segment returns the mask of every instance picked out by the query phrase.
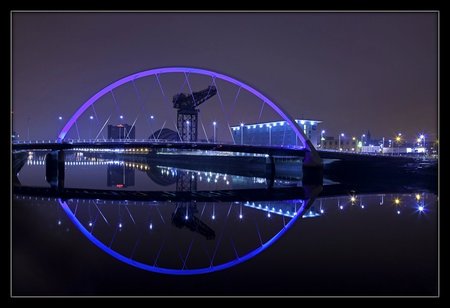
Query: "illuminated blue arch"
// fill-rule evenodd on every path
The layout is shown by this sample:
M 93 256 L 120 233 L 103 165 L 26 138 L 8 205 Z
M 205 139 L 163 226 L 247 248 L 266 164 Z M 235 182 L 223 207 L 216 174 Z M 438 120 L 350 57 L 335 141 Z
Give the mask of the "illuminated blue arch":
M 197 68 L 183 67 L 165 67 L 163 68 L 159 68 L 147 70 L 130 75 L 118 80 L 99 91 L 83 104 L 72 116 L 59 133 L 58 138 L 58 142 L 62 142 L 68 132 L 77 120 L 89 107 L 106 94 L 118 87 L 124 84 L 137 79 L 153 75 L 157 75 L 171 73 L 191 73 L 210 76 L 214 78 L 218 78 L 243 88 L 257 97 L 266 103 L 286 121 L 288 122 L 298 138 L 301 140 L 305 147 L 313 156 L 312 160 L 319 163 L 321 162 L 314 147 L 303 131 L 293 118 L 286 113 L 283 109 L 256 89 L 236 79 L 226 75 L 209 70 Z
M 218 265 L 208 267 L 193 269 L 173 269 L 154 266 L 133 260 L 115 251 L 100 241 L 87 230 L 71 210 L 66 202 L 59 198 L 58 200 L 62 208 L 69 218 L 74 224 L 92 243 L 105 252 L 118 260 L 127 264 L 144 270 L 163 274 L 178 275 L 193 275 L 210 273 L 226 269 L 237 265 L 254 257 L 269 247 L 281 237 L 286 231 L 290 229 L 298 218 L 303 212 L 305 208 L 307 208 L 309 202 L 303 202 L 303 204 L 297 212 L 297 214 L 276 234 L 274 236 L 259 247 L 240 257 L 231 261 Z

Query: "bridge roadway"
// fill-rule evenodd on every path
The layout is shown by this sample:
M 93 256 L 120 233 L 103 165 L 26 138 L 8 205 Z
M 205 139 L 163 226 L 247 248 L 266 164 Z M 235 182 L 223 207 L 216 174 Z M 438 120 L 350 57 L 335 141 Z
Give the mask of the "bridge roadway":
M 70 140 L 60 143 L 52 141 L 16 142 L 12 143 L 12 150 L 67 150 L 79 148 L 90 149 L 121 149 L 144 148 L 150 148 L 155 150 L 162 149 L 193 150 L 207 151 L 262 154 L 267 154 L 271 156 L 298 157 L 304 157 L 307 150 L 305 148 L 296 146 L 284 146 L 246 145 L 204 142 L 183 142 L 160 140 L 137 139 L 135 140 L 91 140 L 82 141 Z M 326 165 L 328 160 L 379 162 L 410 163 L 417 162 L 418 158 L 401 156 L 392 156 L 372 154 L 365 154 L 350 152 L 344 152 L 324 150 L 316 150 Z
M 304 157 L 306 149 L 302 147 L 273 146 L 253 145 L 225 144 L 220 143 L 194 142 L 156 141 L 141 139 L 143 140 L 127 140 L 115 141 L 108 140 L 104 141 L 96 140 L 80 142 L 71 141 L 59 143 L 57 142 L 39 142 L 33 143 L 29 142 L 19 143 L 12 143 L 12 150 L 67 150 L 79 148 L 90 149 L 125 149 L 140 148 L 163 149 L 192 150 L 211 151 L 243 153 L 266 154 L 273 156 L 279 156 Z

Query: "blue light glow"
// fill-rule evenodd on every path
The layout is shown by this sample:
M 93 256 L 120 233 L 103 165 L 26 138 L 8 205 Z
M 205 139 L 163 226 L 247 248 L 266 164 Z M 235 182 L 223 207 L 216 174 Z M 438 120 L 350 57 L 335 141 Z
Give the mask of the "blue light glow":
M 72 222 L 92 243 L 105 252 L 120 261 L 132 266 L 144 270 L 163 274 L 178 275 L 189 275 L 204 274 L 223 270 L 235 266 L 252 258 L 264 251 L 274 243 L 287 231 L 294 225 L 299 215 L 290 220 L 284 227 L 269 240 L 267 241 L 259 247 L 240 257 L 231 261 L 218 265 L 194 269 L 176 269 L 164 268 L 142 263 L 125 256 L 115 251 L 100 241 L 83 226 L 70 209 L 67 203 L 61 199 L 57 199 L 65 213 Z
M 422 206 L 418 206 L 418 208 L 419 212 L 423 212 L 424 210 L 424 206 L 420 205 Z
M 119 118 L 122 119 L 124 118 L 123 115 L 120 115 Z

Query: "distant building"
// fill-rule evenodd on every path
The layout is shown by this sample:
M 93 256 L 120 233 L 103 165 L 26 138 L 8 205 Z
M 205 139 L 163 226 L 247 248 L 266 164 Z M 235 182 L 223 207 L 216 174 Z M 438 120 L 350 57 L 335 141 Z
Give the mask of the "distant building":
M 243 124 L 236 126 L 232 126 L 232 135 L 236 144 L 269 145 L 302 145 L 291 128 L 286 121 L 276 121 L 272 122 L 264 122 L 248 124 Z M 311 120 L 302 120 L 296 119 L 296 121 L 303 130 L 305 134 L 311 141 L 314 146 L 320 143 L 320 133 L 317 126 L 323 121 Z
M 339 145 L 343 152 L 344 151 L 357 151 L 358 141 L 356 138 L 343 136 L 345 137 L 340 137 L 340 142 L 339 139 L 332 136 L 326 136 L 322 142 L 322 149 L 335 150 L 339 150 Z
M 131 126 L 128 124 L 119 124 L 117 125 L 108 125 L 108 139 L 135 139 L 135 126 Z

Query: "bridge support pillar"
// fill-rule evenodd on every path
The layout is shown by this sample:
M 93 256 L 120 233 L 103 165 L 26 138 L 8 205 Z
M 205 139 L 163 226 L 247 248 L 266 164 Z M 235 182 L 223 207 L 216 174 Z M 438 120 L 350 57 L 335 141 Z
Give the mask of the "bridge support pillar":
M 270 156 L 266 157 L 266 172 L 267 188 L 272 188 L 274 184 L 275 172 L 275 161 L 273 156 L 272 155 L 268 155 Z
M 49 184 L 53 188 L 60 190 L 64 188 L 65 170 L 65 154 L 63 150 L 55 150 L 57 151 L 52 151 L 46 155 L 45 159 L 46 167 L 46 179 Z
M 322 160 L 318 156 L 317 152 L 313 153 L 306 151 L 302 166 L 303 171 L 302 184 L 305 185 L 323 185 L 323 165 Z

